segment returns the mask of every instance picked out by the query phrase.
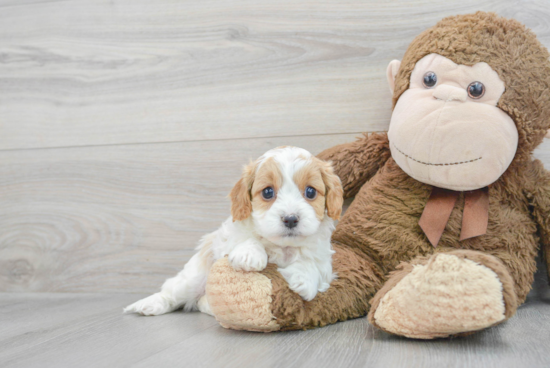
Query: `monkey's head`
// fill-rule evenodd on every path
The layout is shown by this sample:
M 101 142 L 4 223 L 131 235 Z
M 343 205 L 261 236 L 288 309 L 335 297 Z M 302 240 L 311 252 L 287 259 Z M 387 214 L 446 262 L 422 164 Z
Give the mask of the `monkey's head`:
M 548 52 L 531 31 L 517 21 L 500 17 L 492 13 L 479 13 L 449 17 L 419 35 L 411 44 L 405 54 L 402 62 L 395 60 L 388 65 L 387 76 L 393 96 L 394 108 L 388 133 L 392 155 L 396 163 L 410 176 L 424 183 L 453 190 L 471 190 L 484 187 L 498 180 L 512 163 L 528 160 L 535 147 L 540 144 L 550 127 L 550 65 Z

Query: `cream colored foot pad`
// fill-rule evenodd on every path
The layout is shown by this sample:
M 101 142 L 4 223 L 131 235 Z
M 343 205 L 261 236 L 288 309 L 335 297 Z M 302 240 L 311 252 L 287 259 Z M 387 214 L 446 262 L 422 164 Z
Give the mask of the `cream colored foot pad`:
M 436 337 L 445 337 L 457 333 L 480 330 L 503 320 L 505 309 L 502 292 L 502 285 L 497 275 L 489 268 L 467 259 L 461 259 L 452 255 L 440 254 L 433 258 L 425 265 L 418 265 L 381 299 L 379 306 L 374 315 L 375 322 L 386 331 L 409 337 L 429 339 Z

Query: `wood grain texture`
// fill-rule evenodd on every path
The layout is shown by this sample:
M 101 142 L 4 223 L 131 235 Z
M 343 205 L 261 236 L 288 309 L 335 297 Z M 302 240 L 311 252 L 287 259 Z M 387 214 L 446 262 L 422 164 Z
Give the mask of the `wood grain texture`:
M 238 177 L 241 166 L 273 146 L 288 144 L 301 146 L 315 152 L 352 139 L 360 132 L 387 129 L 390 112 L 390 97 L 385 80 L 386 63 L 401 56 L 413 37 L 445 16 L 483 9 L 514 17 L 532 27 L 543 43 L 550 46 L 550 4 L 543 1 L 397 1 L 384 4 L 376 1 L 250 1 L 240 0 L 170 1 L 0 0 L 0 223 L 0 291 L 115 292 L 152 292 L 185 264 L 200 236 L 215 229 L 229 213 L 229 201 L 224 197 Z M 536 153 L 550 168 L 550 144 L 545 143 Z
M 388 61 L 401 57 L 413 37 L 445 16 L 485 9 L 518 19 L 532 28 L 546 46 L 550 46 L 550 3 L 546 1 L 436 1 L 422 0 L 381 2 L 374 0 L 319 1 L 177 0 L 0 0 L 0 290 L 20 293 L 0 293 L 0 367 L 149 367 L 153 366 L 296 367 L 549 367 L 550 359 L 546 348 L 550 341 L 550 291 L 542 268 L 525 305 L 505 324 L 464 339 L 423 342 L 394 337 L 372 328 L 364 318 L 309 331 L 263 334 L 223 330 L 211 316 L 177 313 L 151 318 L 121 314 L 121 308 L 143 296 L 158 289 L 164 279 L 176 273 L 189 258 L 199 237 L 217 227 L 229 213 L 228 191 L 239 176 L 241 166 L 273 146 L 288 144 L 300 146 L 315 152 L 353 139 L 357 132 L 387 130 L 390 113 L 390 97 L 384 76 Z M 545 142 L 535 153 L 550 169 L 550 142 Z M 23 293 L 31 291 L 51 291 L 64 293 Z
M 220 141 L 67 148 L 40 150 L 0 151 L 0 269 L 0 290 L 11 291 L 113 292 L 117 291 L 148 292 L 158 289 L 165 278 L 178 272 L 191 256 L 200 237 L 217 228 L 229 215 L 229 201 L 226 196 L 240 176 L 242 166 L 271 148 L 284 144 L 299 145 L 316 154 L 325 148 L 354 139 L 354 134 L 287 138 Z
M 70 0 L 0 0 L 0 7 L 20 6 L 25 5 L 30 5 L 38 3 L 51 2 L 68 1 L 72 1 Z
M 420 341 L 391 336 L 370 326 L 365 317 L 313 330 L 266 334 L 227 330 L 218 325 L 214 318 L 204 314 L 178 312 L 156 317 L 145 317 L 121 314 L 121 307 L 145 295 L 131 294 L 0 294 L 0 367 L 178 367 L 267 367 L 304 368 L 390 367 L 425 368 L 435 367 L 502 368 L 514 367 L 547 368 L 550 364 L 547 348 L 550 338 L 550 291 L 546 285 L 544 272 L 540 272 L 536 278 L 535 288 L 528 298 L 527 303 L 519 309 L 516 316 L 504 324 L 465 338 L 433 341 Z
M 82 0 L 26 2 L 16 7 L 14 0 L 6 0 L 0 12 L 0 149 L 12 149 L 150 142 L 163 142 L 376 131 L 387 129 L 390 113 L 390 97 L 385 79 L 385 69 L 390 59 L 401 58 L 409 43 L 417 34 L 445 16 L 489 9 L 522 21 L 534 30 L 545 45 L 550 45 L 550 4 L 545 1 L 425 1 L 330 0 L 314 1 L 183 0 L 155 0 L 92 1 Z

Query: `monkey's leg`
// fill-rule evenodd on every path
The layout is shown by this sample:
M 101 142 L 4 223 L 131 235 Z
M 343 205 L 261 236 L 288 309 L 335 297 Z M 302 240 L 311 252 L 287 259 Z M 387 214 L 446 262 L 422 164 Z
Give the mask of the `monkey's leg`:
M 211 269 L 206 288 L 208 301 L 215 316 L 222 326 L 233 329 L 255 331 L 272 331 L 314 328 L 366 315 L 369 307 L 368 301 L 383 284 L 383 273 L 364 254 L 334 243 L 333 270 L 338 276 L 326 292 L 318 293 L 314 300 L 306 302 L 289 288 L 287 283 L 277 271 L 275 265 L 269 265 L 263 272 L 243 272 L 233 270 L 226 259 L 218 260 Z
M 425 258 L 418 258 L 409 263 L 402 263 L 397 270 L 391 273 L 387 282 L 371 301 L 372 307 L 368 316 L 370 323 L 390 333 L 414 338 L 425 339 L 440 338 L 471 333 L 500 323 L 512 316 L 517 308 L 517 299 L 513 280 L 504 264 L 494 256 L 472 250 L 456 250 L 443 253 L 437 253 Z

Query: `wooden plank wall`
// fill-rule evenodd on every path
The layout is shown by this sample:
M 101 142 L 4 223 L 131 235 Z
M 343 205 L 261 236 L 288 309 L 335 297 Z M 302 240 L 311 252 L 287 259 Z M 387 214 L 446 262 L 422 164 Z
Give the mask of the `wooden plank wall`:
M 518 19 L 533 29 L 545 45 L 550 47 L 550 3 L 543 1 L 403 1 L 349 0 L 345 1 L 247 0 L 136 0 L 110 1 L 64 0 L 0 0 L 0 291 L 113 292 L 150 292 L 156 290 L 165 278 L 177 272 L 188 259 L 201 235 L 216 228 L 229 213 L 228 191 L 239 176 L 241 165 L 272 147 L 285 144 L 301 146 L 316 153 L 335 144 L 350 141 L 361 132 L 387 130 L 390 113 L 390 96 L 385 79 L 386 64 L 401 56 L 414 36 L 446 15 L 487 10 Z M 550 144 L 544 144 L 537 153 L 550 168 Z

